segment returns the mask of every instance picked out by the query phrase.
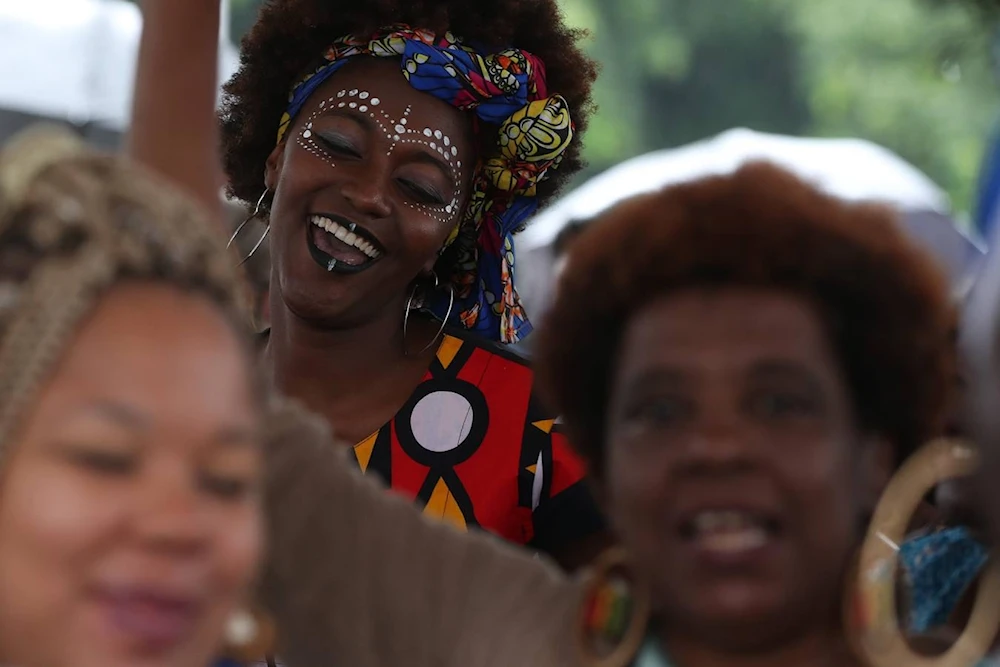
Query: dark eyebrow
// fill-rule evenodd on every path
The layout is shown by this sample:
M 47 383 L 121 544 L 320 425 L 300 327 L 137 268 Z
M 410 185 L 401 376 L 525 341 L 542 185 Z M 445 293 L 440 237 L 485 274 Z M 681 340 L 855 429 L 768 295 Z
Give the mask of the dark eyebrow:
M 804 365 L 784 360 L 773 359 L 759 361 L 752 365 L 749 375 L 754 379 L 769 380 L 782 380 L 805 381 L 813 388 L 819 388 L 821 383 L 818 377 L 808 368 Z
M 240 426 L 229 426 L 222 429 L 216 433 L 213 441 L 215 445 L 222 447 L 233 447 L 238 448 L 255 446 L 258 442 L 258 432 L 250 427 Z
M 85 411 L 99 416 L 134 430 L 148 429 L 150 422 L 149 416 L 133 406 L 112 400 L 101 400 L 86 407 Z
M 430 151 L 430 149 L 423 149 L 415 153 L 413 157 L 414 161 L 422 162 L 430 165 L 438 169 L 449 181 L 454 182 L 454 176 L 451 165 L 442 158 L 436 153 Z M 337 116 L 352 121 L 360 126 L 367 131 L 371 132 L 377 129 L 374 121 L 370 118 L 358 112 L 354 112 L 350 109 L 330 109 L 326 114 L 328 116 Z

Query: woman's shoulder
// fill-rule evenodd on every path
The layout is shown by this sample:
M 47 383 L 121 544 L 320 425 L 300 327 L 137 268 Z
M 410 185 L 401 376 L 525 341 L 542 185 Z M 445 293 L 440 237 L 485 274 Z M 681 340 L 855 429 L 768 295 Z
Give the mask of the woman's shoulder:
M 514 346 L 502 344 L 483 337 L 468 330 L 448 327 L 445 331 L 442 347 L 458 344 L 471 350 L 477 350 L 485 354 L 491 355 L 510 363 L 524 368 L 531 371 L 531 363 L 520 348 Z

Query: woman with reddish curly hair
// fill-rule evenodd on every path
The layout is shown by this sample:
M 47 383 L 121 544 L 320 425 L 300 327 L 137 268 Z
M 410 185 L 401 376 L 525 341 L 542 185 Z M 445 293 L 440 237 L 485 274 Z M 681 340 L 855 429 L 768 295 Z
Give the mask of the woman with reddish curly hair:
M 573 245 L 554 305 L 540 333 L 539 377 L 576 447 L 588 462 L 610 522 L 628 554 L 635 580 L 648 583 L 654 611 L 638 664 L 695 667 L 720 664 L 859 665 L 842 628 L 845 578 L 868 517 L 896 464 L 941 429 L 950 381 L 952 310 L 945 284 L 932 259 L 910 244 L 887 209 L 843 202 L 822 194 L 775 167 L 751 164 L 732 175 L 681 185 L 619 205 L 585 230 Z
M 569 567 L 585 561 L 603 541 L 601 520 L 582 482 L 583 470 L 555 425 L 555 416 L 536 399 L 531 368 L 501 345 L 518 341 L 532 330 L 515 291 L 514 233 L 581 165 L 580 138 L 587 125 L 595 67 L 579 48 L 580 33 L 566 26 L 555 1 L 471 3 L 460 0 L 410 2 L 270 0 L 243 44 L 240 72 L 227 84 L 222 115 L 222 147 L 230 194 L 257 207 L 254 213 L 271 245 L 270 331 L 263 333 L 263 359 L 277 388 L 326 418 L 351 443 L 360 469 L 378 474 L 391 488 L 460 528 L 480 527 L 550 554 Z M 137 130 L 140 158 L 155 165 L 157 152 L 178 151 L 168 140 L 149 138 L 181 116 L 185 133 L 194 121 L 183 110 L 188 93 L 168 96 L 172 59 L 193 47 L 186 25 L 172 45 L 163 35 L 147 37 L 146 63 L 152 62 L 157 40 L 164 59 L 140 73 Z M 160 156 L 165 171 L 194 187 L 209 178 Z M 178 17 L 185 9 L 167 7 L 161 10 Z

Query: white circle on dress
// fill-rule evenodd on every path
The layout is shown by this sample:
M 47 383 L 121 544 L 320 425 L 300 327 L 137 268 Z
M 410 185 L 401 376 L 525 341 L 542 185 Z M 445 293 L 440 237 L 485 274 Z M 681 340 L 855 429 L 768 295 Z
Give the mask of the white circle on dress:
M 471 432 L 474 417 L 471 404 L 463 395 L 449 391 L 438 391 L 421 398 L 414 407 L 410 416 L 410 425 L 414 440 L 424 449 L 438 453 L 450 451 L 460 446 Z

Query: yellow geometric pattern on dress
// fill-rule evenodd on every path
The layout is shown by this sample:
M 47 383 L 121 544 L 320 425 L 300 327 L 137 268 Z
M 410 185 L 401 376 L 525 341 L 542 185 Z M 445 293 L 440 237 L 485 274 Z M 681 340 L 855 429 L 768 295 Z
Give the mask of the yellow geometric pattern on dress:
M 353 447 L 353 450 L 362 472 L 366 472 L 370 461 L 379 432 L 376 432 L 364 440 Z
M 445 335 L 437 351 L 437 357 L 443 368 L 447 369 L 456 356 L 463 344 L 463 341 L 454 337 Z
M 424 509 L 424 514 L 451 524 L 464 532 L 468 529 L 467 522 L 444 479 L 439 479 Z
M 554 420 L 546 420 L 532 423 L 532 425 L 547 434 L 551 434 L 553 428 L 557 420 L 553 419 Z

